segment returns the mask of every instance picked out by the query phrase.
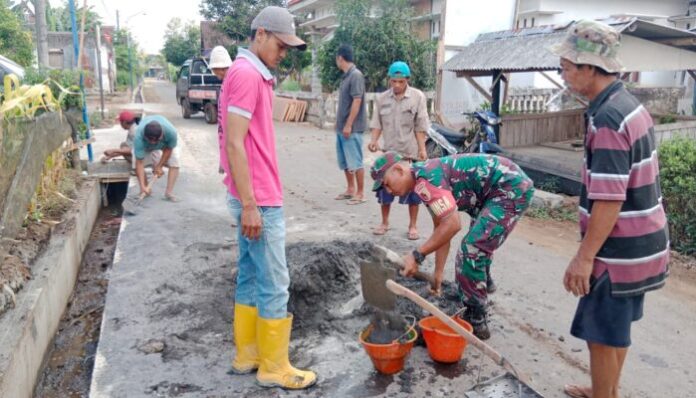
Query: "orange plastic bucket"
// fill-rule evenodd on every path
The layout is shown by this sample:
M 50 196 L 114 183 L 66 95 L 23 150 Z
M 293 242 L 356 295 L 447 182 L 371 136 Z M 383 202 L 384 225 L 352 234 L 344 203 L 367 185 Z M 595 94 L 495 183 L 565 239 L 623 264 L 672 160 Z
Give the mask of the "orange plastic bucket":
M 402 343 L 395 341 L 389 344 L 375 344 L 367 342 L 366 339 L 372 331 L 372 326 L 370 325 L 359 334 L 359 340 L 369 356 L 376 370 L 381 373 L 389 375 L 397 373 L 403 369 L 405 364 L 406 359 L 413 347 L 418 335 L 416 330 L 412 327 L 406 334 L 407 341 Z
M 435 316 L 430 316 L 420 320 L 419 325 L 422 331 L 429 355 L 435 361 L 445 363 L 454 363 L 460 360 L 467 345 L 468 341 Z M 457 317 L 451 318 L 468 331 L 472 332 L 473 328 L 469 323 Z

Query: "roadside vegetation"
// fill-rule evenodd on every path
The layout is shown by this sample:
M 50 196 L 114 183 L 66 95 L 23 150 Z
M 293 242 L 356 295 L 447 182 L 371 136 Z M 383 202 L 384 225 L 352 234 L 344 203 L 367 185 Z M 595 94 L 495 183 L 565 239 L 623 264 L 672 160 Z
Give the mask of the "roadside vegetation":
M 557 208 L 543 207 L 530 207 L 525 214 L 530 217 L 545 220 L 552 220 L 564 222 L 569 222 L 578 223 L 578 212 L 577 205 L 565 204 Z
M 325 87 L 334 90 L 340 83 L 342 73 L 335 65 L 336 51 L 341 44 L 350 44 L 353 48 L 356 63 L 365 76 L 367 92 L 374 92 L 387 88 L 387 71 L 390 64 L 398 59 L 408 63 L 412 72 L 411 85 L 422 90 L 433 90 L 435 81 L 435 57 L 436 43 L 432 40 L 419 40 L 410 31 L 411 26 L 412 8 L 408 0 L 385 0 L 378 2 L 379 8 L 375 10 L 373 0 L 337 0 L 335 8 L 339 26 L 335 32 L 333 38 L 322 46 L 319 53 L 319 63 L 322 81 Z
M 696 255 L 696 141 L 686 138 L 676 138 L 661 144 L 659 149 L 660 169 L 660 183 L 662 188 L 663 202 L 666 210 L 670 228 L 670 239 L 673 248 L 683 254 Z

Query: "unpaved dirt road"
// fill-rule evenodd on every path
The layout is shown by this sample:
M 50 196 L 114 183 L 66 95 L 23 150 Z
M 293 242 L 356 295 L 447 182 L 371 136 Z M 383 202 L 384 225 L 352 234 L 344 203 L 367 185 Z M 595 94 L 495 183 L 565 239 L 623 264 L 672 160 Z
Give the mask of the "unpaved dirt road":
M 400 252 L 410 251 L 414 244 L 406 239 L 407 213 L 402 206 L 393 210 L 391 231 L 384 237 L 374 237 L 370 231 L 379 219 L 375 201 L 352 207 L 332 199 L 343 187 L 343 177 L 335 164 L 334 133 L 303 124 L 277 124 L 278 148 L 285 194 L 289 267 L 293 276 L 290 307 L 297 315 L 291 355 L 297 366 L 309 366 L 318 372 L 322 381 L 314 388 L 300 394 L 257 388 L 253 376 L 231 376 L 227 374 L 233 350 L 230 326 L 235 273 L 234 234 L 224 203 L 224 189 L 219 180 L 216 126 L 206 125 L 200 115 L 184 121 L 174 100 L 174 85 L 152 80 L 146 85 L 146 112 L 166 114 L 179 130 L 183 174 L 177 189 L 181 203 L 160 201 L 164 186 L 155 187 L 155 194 L 146 200 L 139 215 L 124 220 L 113 267 L 91 389 L 91 397 L 181 396 L 192 397 L 267 397 L 290 396 L 329 397 L 434 397 L 461 396 L 479 379 L 501 374 L 502 370 L 470 348 L 461 363 L 448 367 L 431 362 L 424 347 L 415 347 L 403 372 L 394 376 L 378 376 L 357 341 L 357 334 L 367 323 L 365 307 L 354 307 L 359 278 L 357 264 L 371 243 L 380 243 Z M 500 289 L 493 296 L 490 344 L 533 378 L 533 386 L 547 397 L 561 397 L 564 382 L 588 383 L 588 354 L 583 343 L 568 334 L 577 299 L 565 293 L 560 279 L 577 245 L 578 235 L 573 225 L 525 219 L 495 257 L 493 272 Z M 623 373 L 623 397 L 696 397 L 695 347 L 696 343 L 696 294 L 689 276 L 670 279 L 666 288 L 647 296 L 644 319 L 635 325 L 632 347 Z M 424 210 L 418 223 L 424 237 L 433 230 Z M 453 246 L 445 276 L 452 280 Z

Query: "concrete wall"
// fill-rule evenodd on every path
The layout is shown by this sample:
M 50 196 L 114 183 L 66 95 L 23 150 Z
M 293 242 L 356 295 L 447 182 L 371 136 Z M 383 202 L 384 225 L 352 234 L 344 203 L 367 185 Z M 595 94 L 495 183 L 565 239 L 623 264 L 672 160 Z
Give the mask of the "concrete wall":
M 275 96 L 289 98 L 307 101 L 308 105 L 305 117 L 307 121 L 321 128 L 331 128 L 335 125 L 338 102 L 338 93 L 336 92 L 318 95 L 308 92 L 290 92 L 276 91 Z M 366 109 L 368 113 L 368 123 L 372 112 L 378 93 L 366 93 L 365 98 Z M 424 92 L 427 100 L 428 112 L 431 117 L 434 113 L 434 91 Z
M 629 92 L 635 96 L 651 113 L 664 114 L 673 114 L 678 112 L 679 101 L 684 95 L 686 88 L 684 87 L 634 87 L 629 88 Z
M 57 113 L 46 113 L 33 120 L 24 120 L 2 121 L 0 132 L 0 238 L 11 238 L 15 236 L 22 224 L 28 205 L 36 190 L 46 158 L 51 153 L 61 146 L 64 141 L 71 136 L 72 129 L 65 116 Z
M 673 123 L 658 125 L 654 127 L 656 145 L 659 147 L 662 143 L 676 137 L 682 137 L 689 138 L 696 141 L 696 120 L 691 120 L 689 121 L 681 121 Z
M 48 348 L 52 341 L 69 298 L 72 293 L 84 250 L 88 240 L 99 210 L 100 198 L 98 181 L 92 180 L 84 183 L 76 203 L 63 222 L 53 230 L 48 246 L 32 267 L 34 275 L 17 297 L 16 307 L 3 315 L 0 319 L 0 397 L 29 398 L 33 396 L 33 390 Z

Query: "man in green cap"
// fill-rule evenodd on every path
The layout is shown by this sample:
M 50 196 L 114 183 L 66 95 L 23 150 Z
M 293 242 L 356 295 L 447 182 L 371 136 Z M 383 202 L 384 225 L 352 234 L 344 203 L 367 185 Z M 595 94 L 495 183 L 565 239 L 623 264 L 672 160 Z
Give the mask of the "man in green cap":
M 659 169 L 651 115 L 625 88 L 617 74 L 624 69 L 616 56 L 620 47 L 620 34 L 611 27 L 594 21 L 580 21 L 570 27 L 566 39 L 549 50 L 560 57 L 561 75 L 568 89 L 589 99 L 590 103 L 586 112 L 585 159 L 582 175 L 583 185 L 579 206 L 582 241 L 577 253 L 567 267 L 563 281 L 565 289 L 580 298 L 570 333 L 587 342 L 590 354 L 591 387 L 567 385 L 564 390 L 570 397 L 618 398 L 620 374 L 631 342 L 630 333 L 632 323 L 642 318 L 644 295 L 648 291 L 664 286 L 669 256 L 669 242 L 667 225 L 659 183 Z
M 371 170 L 371 175 L 374 180 L 373 190 L 384 189 L 390 194 L 402 196 L 414 191 L 428 208 L 434 221 L 434 231 L 425 243 L 417 247 L 404 257 L 405 267 L 402 273 L 407 276 L 413 275 L 428 254 L 435 252 L 435 285 L 431 287 L 434 294 L 438 295 L 451 240 L 462 227 L 457 211 L 466 211 L 472 218 L 470 229 L 462 241 L 455 260 L 455 271 L 461 299 L 466 308 L 463 318 L 472 324 L 475 335 L 482 339 L 489 339 L 490 333 L 487 322 L 487 303 L 486 268 L 491 265 L 494 251 L 501 246 L 531 202 L 534 190 L 533 183 L 517 165 L 506 158 L 484 154 L 460 154 L 414 163 L 407 162 L 397 152 L 387 152 L 376 160 Z
M 382 150 L 398 152 L 406 161 L 427 160 L 425 144 L 427 131 L 429 127 L 429 119 L 427 111 L 427 101 L 423 92 L 410 86 L 409 81 L 411 74 L 409 66 L 404 61 L 396 61 L 388 69 L 390 89 L 378 95 L 370 125 L 372 137 L 368 148 L 372 153 L 380 149 L 378 142 L 381 136 L 383 140 Z M 408 239 L 415 240 L 419 238 L 417 227 L 417 220 L 418 208 L 421 201 L 415 193 L 411 192 L 399 198 L 399 203 L 409 205 L 409 216 Z M 373 230 L 374 235 L 383 235 L 389 230 L 389 213 L 394 197 L 383 189 L 379 189 L 375 194 L 381 206 L 382 223 Z

